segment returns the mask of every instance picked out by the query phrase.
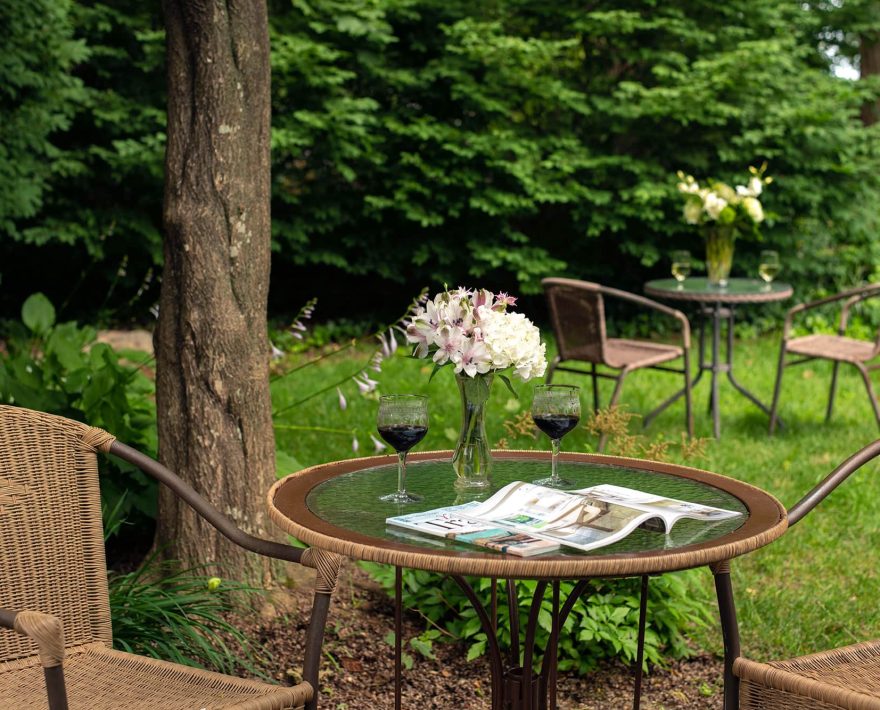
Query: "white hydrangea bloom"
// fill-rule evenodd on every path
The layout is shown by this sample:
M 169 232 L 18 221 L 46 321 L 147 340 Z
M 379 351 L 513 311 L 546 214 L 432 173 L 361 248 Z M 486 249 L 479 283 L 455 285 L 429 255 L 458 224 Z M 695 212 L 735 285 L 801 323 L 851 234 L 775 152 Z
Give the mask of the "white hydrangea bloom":
M 514 374 L 525 381 L 542 376 L 546 369 L 545 344 L 541 343 L 539 329 L 521 313 L 498 312 L 482 306 L 478 311 L 480 329 L 485 347 L 491 357 L 493 369 L 513 368 Z

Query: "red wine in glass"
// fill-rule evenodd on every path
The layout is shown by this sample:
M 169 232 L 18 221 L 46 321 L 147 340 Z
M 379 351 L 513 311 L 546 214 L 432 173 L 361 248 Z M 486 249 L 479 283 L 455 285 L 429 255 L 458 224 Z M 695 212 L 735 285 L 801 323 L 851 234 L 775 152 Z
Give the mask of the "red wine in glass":
M 580 419 L 577 416 L 565 414 L 542 414 L 533 416 L 533 421 L 540 430 L 552 439 L 559 440 L 570 431 L 574 429 Z
M 382 438 L 398 452 L 404 452 L 408 451 L 421 441 L 427 433 L 427 426 L 400 424 L 398 425 L 378 426 L 378 432 Z
M 405 503 L 419 501 L 421 497 L 406 491 L 406 453 L 424 438 L 428 429 L 428 397 L 420 395 L 387 395 L 381 397 L 377 419 L 377 429 L 381 437 L 398 452 L 398 482 L 397 491 L 381 497 L 380 500 L 398 503 Z

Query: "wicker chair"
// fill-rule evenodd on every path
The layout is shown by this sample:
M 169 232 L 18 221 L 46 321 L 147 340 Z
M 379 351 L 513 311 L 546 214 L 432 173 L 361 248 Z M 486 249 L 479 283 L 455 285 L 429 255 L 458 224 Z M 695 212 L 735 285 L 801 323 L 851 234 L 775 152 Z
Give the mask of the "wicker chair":
M 880 427 L 880 407 L 870 379 L 870 372 L 880 367 L 880 362 L 871 364 L 880 354 L 880 329 L 874 342 L 856 339 L 846 336 L 849 313 L 853 306 L 870 298 L 880 295 L 880 282 L 842 292 L 830 297 L 796 306 L 788 311 L 785 322 L 770 417 L 769 431 L 771 435 L 775 432 L 777 421 L 777 412 L 784 368 L 817 359 L 830 360 L 834 362 L 825 422 L 830 420 L 833 409 L 840 363 L 851 363 L 861 374 L 877 422 Z M 791 339 L 792 324 L 795 316 L 808 310 L 839 301 L 843 301 L 837 335 L 815 334 Z M 787 361 L 787 353 L 795 354 L 799 359 Z
M 789 660 L 760 663 L 740 657 L 733 661 L 732 672 L 739 682 L 739 706 L 741 710 L 880 710 L 880 641 L 871 641 Z M 853 472 L 880 454 L 879 439 L 845 461 L 788 512 L 789 527 L 793 526 Z
M 54 709 L 111 710 L 132 707 L 166 710 L 235 708 L 253 710 L 317 707 L 315 696 L 324 625 L 340 557 L 316 550 L 303 550 L 253 537 L 237 528 L 177 476 L 153 460 L 116 441 L 112 435 L 71 420 L 15 407 L 0 405 L 0 626 L 0 639 L 0 708 L 46 708 Z M 113 650 L 98 482 L 96 451 L 111 453 L 137 466 L 169 487 L 231 541 L 260 554 L 316 567 L 318 574 L 303 671 L 304 682 L 290 688 L 222 675 Z
M 546 381 L 550 384 L 556 371 L 566 371 L 591 376 L 592 382 L 594 412 L 599 409 L 598 378 L 614 379 L 616 383 L 608 406 L 613 408 L 617 404 L 625 376 L 638 369 L 650 368 L 684 375 L 685 423 L 689 437 L 693 435 L 690 368 L 689 362 L 690 334 L 689 321 L 683 313 L 641 296 L 589 282 L 560 278 L 547 278 L 542 280 L 559 353 L 549 366 Z M 607 337 L 604 297 L 619 299 L 660 312 L 678 320 L 681 333 L 681 347 L 647 341 Z M 589 372 L 560 364 L 569 361 L 579 361 L 590 364 Z M 680 370 L 663 364 L 683 357 L 683 366 Z M 617 375 L 598 371 L 599 365 L 618 371 Z M 605 434 L 599 440 L 599 451 L 605 447 Z

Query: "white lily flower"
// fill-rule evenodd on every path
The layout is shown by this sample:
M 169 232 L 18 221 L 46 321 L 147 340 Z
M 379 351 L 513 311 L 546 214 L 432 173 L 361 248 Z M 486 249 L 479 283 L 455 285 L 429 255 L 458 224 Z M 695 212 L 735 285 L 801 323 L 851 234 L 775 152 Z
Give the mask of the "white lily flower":
M 347 402 L 340 388 L 338 386 L 336 389 L 338 394 L 338 398 L 339 408 L 344 411 L 347 407 Z
M 374 449 L 377 454 L 385 450 L 387 447 L 383 442 L 378 439 L 371 433 L 370 438 L 374 445 Z

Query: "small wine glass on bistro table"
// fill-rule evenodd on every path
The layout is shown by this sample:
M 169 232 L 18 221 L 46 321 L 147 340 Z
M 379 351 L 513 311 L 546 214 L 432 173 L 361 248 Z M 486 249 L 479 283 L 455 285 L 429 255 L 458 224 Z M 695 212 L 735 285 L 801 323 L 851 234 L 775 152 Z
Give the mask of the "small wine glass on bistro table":
M 380 500 L 388 502 L 405 503 L 421 501 L 421 496 L 406 491 L 406 456 L 409 450 L 424 438 L 428 430 L 428 397 L 421 395 L 397 394 L 381 396 L 377 420 L 377 430 L 381 437 L 396 450 L 398 457 L 398 486 L 397 491 L 381 497 Z
M 537 484 L 555 488 L 571 487 L 572 483 L 559 477 L 558 472 L 558 457 L 561 438 L 576 426 L 580 418 L 580 406 L 579 387 L 570 385 L 537 385 L 535 391 L 531 413 L 534 422 L 539 429 L 550 437 L 552 449 L 551 468 L 551 476 L 534 481 Z

